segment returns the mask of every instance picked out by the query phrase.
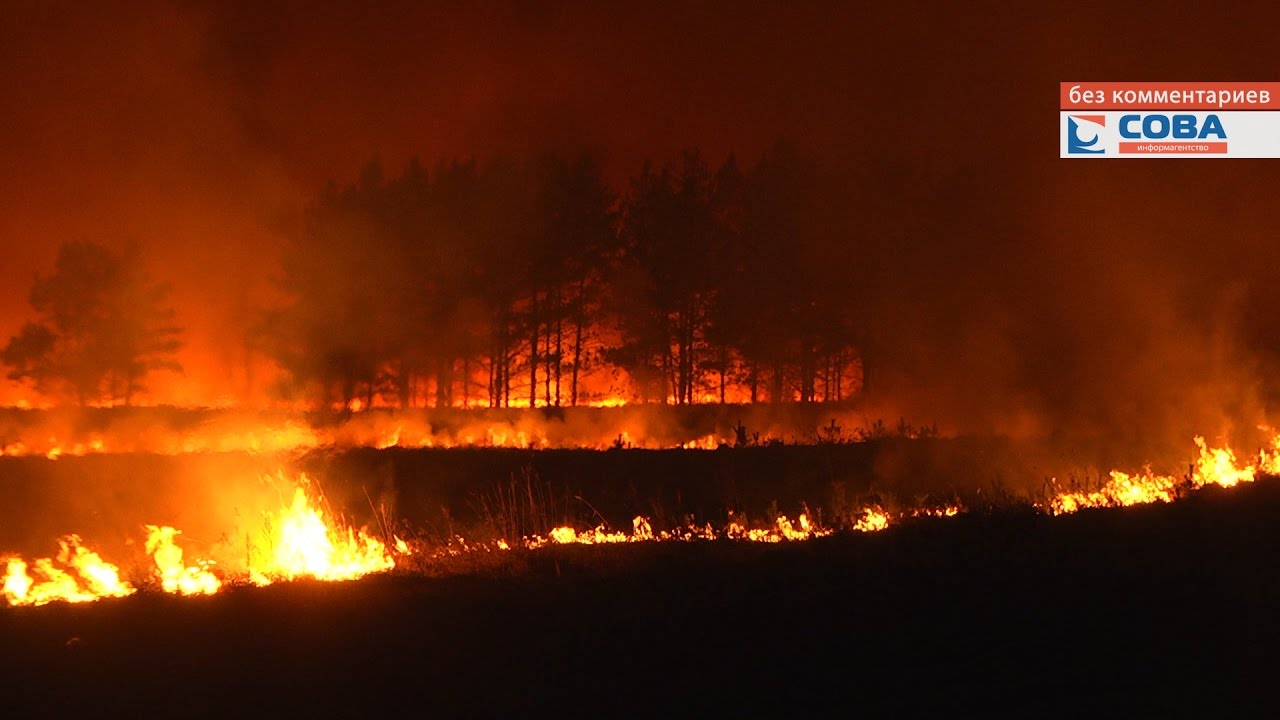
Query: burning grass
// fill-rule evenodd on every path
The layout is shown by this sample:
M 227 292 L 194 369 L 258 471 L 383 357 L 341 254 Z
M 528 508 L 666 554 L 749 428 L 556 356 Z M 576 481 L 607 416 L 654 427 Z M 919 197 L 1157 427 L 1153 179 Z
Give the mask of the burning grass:
M 918 427 L 900 418 L 894 427 L 850 405 L 710 405 L 684 406 L 619 404 L 615 406 L 524 409 L 496 408 L 367 409 L 356 412 L 251 411 L 167 407 L 0 409 L 0 457 L 57 457 L 133 453 L 168 455 L 229 452 L 274 453 L 301 453 L 318 449 L 387 448 L 646 449 L 678 448 L 703 450 L 773 444 L 834 444 L 898 438 L 938 437 L 936 426 Z
M 303 475 L 295 484 L 291 501 L 279 510 L 266 512 L 259 527 L 244 533 L 244 567 L 221 569 L 212 559 L 199 559 L 189 565 L 184 558 L 186 553 L 176 540 L 182 531 L 169 526 L 146 525 L 145 550 L 150 562 L 146 578 L 165 592 L 182 595 L 215 594 L 227 583 L 251 583 L 259 586 L 305 578 L 327 581 L 350 580 L 395 568 L 395 559 L 382 540 L 332 517 L 311 497 L 309 480 Z M 75 603 L 130 595 L 137 591 L 134 585 L 121 579 L 120 569 L 83 545 L 77 536 L 60 539 L 60 551 L 55 559 L 43 558 L 29 562 L 19 557 L 7 558 L 3 590 L 9 605 L 42 605 L 56 600 Z M 405 553 L 409 547 L 398 541 Z
M 333 518 L 312 498 L 305 475 L 297 483 L 288 506 L 266 514 L 261 528 L 245 536 L 247 562 L 242 570 L 219 568 L 213 560 L 202 559 L 188 565 L 177 538 L 182 532 L 170 526 L 146 525 L 145 550 L 151 561 L 146 580 L 168 594 L 207 595 L 219 592 L 225 585 L 248 584 L 260 586 L 306 578 L 322 581 L 345 581 L 395 569 L 398 563 L 419 555 L 418 567 L 462 555 L 520 550 L 534 551 L 551 546 L 727 540 L 770 543 L 807 540 L 831 535 L 835 530 L 817 525 L 804 513 L 793 520 L 779 515 L 769 528 L 749 528 L 734 519 L 718 530 L 709 523 L 655 531 L 647 518 L 635 516 L 631 532 L 611 531 L 602 525 L 584 531 L 561 525 L 542 535 L 475 543 L 458 536 L 439 547 L 392 536 L 388 542 Z M 19 557 L 7 558 L 3 590 L 9 605 L 41 605 L 56 601 L 79 603 L 134 594 L 138 588 L 122 578 L 119 567 L 103 560 L 98 554 L 82 545 L 77 536 L 62 538 L 56 560 L 44 558 L 29 562 Z M 887 528 L 887 519 L 881 510 L 868 508 L 854 529 L 872 531 Z
M 793 517 L 772 508 L 763 519 L 730 512 L 721 523 L 686 516 L 676 521 L 656 522 L 652 516 L 636 514 L 625 529 L 614 528 L 583 497 L 559 497 L 529 475 L 478 497 L 487 532 L 469 535 L 451 533 L 433 540 L 389 519 L 384 507 L 376 530 L 356 526 L 331 509 L 322 491 L 304 474 L 291 479 L 282 473 L 269 479 L 279 498 L 278 506 L 261 511 L 254 521 L 223 533 L 238 548 L 229 561 L 225 541 L 221 552 L 188 546 L 180 528 L 155 523 L 142 526 L 146 560 L 129 574 L 73 534 L 60 539 L 55 556 L 30 559 L 14 555 L 4 559 L 3 593 L 9 605 L 41 605 L 57 601 L 77 603 L 127 596 L 146 588 L 183 596 L 216 594 L 229 585 L 266 585 L 297 580 L 342 581 L 393 571 L 434 574 L 439 566 L 467 558 L 515 556 L 556 547 L 661 543 L 720 542 L 780 543 L 801 542 L 834 535 L 879 532 L 897 524 L 942 521 L 966 512 L 960 500 L 899 505 L 873 497 L 836 507 L 828 516 L 807 507 Z M 1280 470 L 1280 438 L 1279 434 L 1252 460 L 1242 461 L 1230 447 L 1212 447 L 1201 437 L 1194 438 L 1198 456 L 1185 476 L 1111 471 L 1107 481 L 1094 487 L 1051 488 L 1045 497 L 1027 505 L 1049 516 L 1060 516 L 1084 509 L 1171 502 L 1207 486 L 1230 488 Z M 569 503 L 579 503 L 592 511 L 598 523 L 554 523 L 567 516 Z
M 1054 492 L 1047 502 L 1048 509 L 1055 515 L 1076 512 L 1082 508 L 1128 506 L 1160 502 L 1171 502 L 1190 491 L 1209 485 L 1231 488 L 1246 482 L 1253 482 L 1258 474 L 1280 475 L 1280 435 L 1275 435 L 1271 442 L 1271 447 L 1260 450 L 1255 461 L 1242 463 L 1230 447 L 1210 448 L 1203 436 L 1194 438 L 1199 456 L 1186 475 L 1179 477 L 1148 472 L 1128 473 L 1116 470 L 1109 471 L 1109 480 L 1095 488 L 1075 489 Z

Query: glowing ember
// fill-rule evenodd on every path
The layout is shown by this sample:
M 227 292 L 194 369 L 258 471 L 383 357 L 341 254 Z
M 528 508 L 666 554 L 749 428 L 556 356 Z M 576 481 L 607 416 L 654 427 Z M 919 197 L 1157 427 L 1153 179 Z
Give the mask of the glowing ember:
M 622 532 L 608 533 L 601 527 L 582 533 L 577 533 L 570 527 L 560 527 L 552 530 L 549 537 L 557 544 L 567 544 L 571 543 L 588 544 L 621 543 L 631 541 L 631 538 Z
M 910 515 L 913 517 L 953 517 L 957 515 L 961 512 L 961 508 L 957 505 L 947 505 L 942 507 L 938 507 L 918 508 L 911 511 Z M 887 525 L 887 516 L 884 523 Z
M 98 554 L 83 546 L 78 536 L 72 535 L 60 540 L 60 551 L 55 561 L 47 558 L 38 559 L 29 564 L 24 559 L 13 557 L 7 560 L 3 589 L 4 595 L 10 605 L 42 605 L 53 601 L 88 602 L 109 597 L 123 597 L 134 593 L 135 589 L 127 582 L 121 580 L 118 568 L 102 559 Z M 27 571 L 33 568 L 37 577 L 33 578 Z

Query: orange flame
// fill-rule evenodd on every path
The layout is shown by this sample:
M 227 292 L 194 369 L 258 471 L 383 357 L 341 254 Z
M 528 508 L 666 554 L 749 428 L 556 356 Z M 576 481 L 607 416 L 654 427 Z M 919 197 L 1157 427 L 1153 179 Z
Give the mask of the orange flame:
M 244 580 L 260 585 L 306 577 L 326 581 L 347 580 L 394 569 L 396 562 L 384 541 L 334 519 L 308 494 L 309 480 L 303 475 L 292 489 L 291 501 L 276 512 L 266 514 L 262 529 L 246 534 L 247 559 Z M 1120 506 L 1172 501 L 1185 491 L 1213 485 L 1229 488 L 1254 481 L 1259 474 L 1280 474 L 1280 434 L 1251 462 L 1240 461 L 1231 447 L 1210 447 L 1203 437 L 1195 437 L 1198 457 L 1185 477 L 1112 470 L 1106 483 L 1097 489 L 1055 493 L 1044 508 L 1056 516 L 1089 507 Z M 28 561 L 20 557 L 6 558 L 2 592 L 10 605 L 40 605 L 54 601 L 81 602 L 133 594 L 136 589 L 121 577 L 118 569 L 72 535 L 61 540 L 57 558 Z M 709 525 L 691 525 L 656 532 L 647 517 L 634 516 L 630 533 L 601 526 L 581 531 L 568 526 L 553 528 L 546 537 L 532 536 L 514 542 L 502 538 L 492 543 L 470 543 L 459 537 L 444 552 L 505 551 L 517 546 L 532 550 L 554 545 L 685 541 L 722 539 L 772 543 L 807 540 L 830 535 L 835 531 L 813 521 L 807 512 L 793 520 L 781 514 L 767 528 L 748 528 L 733 517 L 720 531 Z M 216 575 L 211 562 L 187 563 L 175 540 L 181 532 L 170 526 L 147 525 L 146 551 L 154 563 L 154 573 L 164 591 L 186 595 L 217 593 L 230 575 Z M 866 506 L 851 518 L 848 527 L 860 532 L 880 532 L 901 517 L 953 517 L 962 511 L 958 505 L 916 509 L 893 516 L 881 506 Z M 388 539 L 397 554 L 408 555 L 414 552 L 409 543 L 395 535 Z
M 118 567 L 105 561 L 95 552 L 83 546 L 78 536 L 70 535 L 59 541 L 60 551 L 55 560 L 44 558 L 35 560 L 30 564 L 18 557 L 8 558 L 2 591 L 10 605 L 42 605 L 56 600 L 74 603 L 87 602 L 109 597 L 121 597 L 133 594 L 135 590 L 128 582 L 121 580 Z M 32 578 L 27 570 L 33 566 L 39 579 Z
M 146 541 L 146 552 L 152 556 L 161 580 L 162 587 L 165 592 L 186 595 L 204 594 L 209 595 L 216 593 L 221 587 L 219 579 L 206 569 L 212 562 L 201 562 L 198 567 L 189 567 L 183 564 L 183 551 L 174 542 L 174 538 L 181 532 L 171 527 L 147 525 L 148 537 Z
M 249 537 L 249 577 L 256 585 L 266 585 L 279 580 L 291 580 L 302 577 L 330 581 L 355 579 L 368 574 L 392 569 L 396 564 L 382 541 L 365 533 L 330 521 L 323 510 L 313 506 L 303 486 L 308 480 L 303 476 L 299 485 L 295 488 L 291 504 L 277 513 L 268 513 L 263 530 Z
M 1270 448 L 1261 449 L 1256 463 L 1241 464 L 1230 447 L 1210 448 L 1203 437 L 1197 436 L 1194 441 L 1198 449 L 1198 457 L 1187 477 L 1183 478 L 1146 472 L 1138 474 L 1131 474 L 1116 470 L 1109 472 L 1109 481 L 1096 490 L 1057 493 L 1049 502 L 1049 511 L 1055 515 L 1075 512 L 1083 508 L 1133 505 L 1173 501 L 1182 489 L 1196 489 L 1211 485 L 1229 488 L 1248 482 L 1253 482 L 1257 473 L 1280 474 L 1280 435 L 1274 435 Z

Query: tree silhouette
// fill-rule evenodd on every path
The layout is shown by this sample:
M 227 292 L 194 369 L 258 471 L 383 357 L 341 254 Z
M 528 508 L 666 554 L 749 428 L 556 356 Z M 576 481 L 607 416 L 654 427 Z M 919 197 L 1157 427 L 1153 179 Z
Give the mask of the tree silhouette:
M 0 351 L 0 358 L 9 369 L 8 378 L 28 383 L 41 394 L 74 398 L 81 405 L 98 402 L 131 404 L 137 393 L 145 390 L 144 380 L 153 370 L 181 370 L 173 355 L 180 346 L 180 328 L 174 325 L 174 312 L 167 306 L 168 286 L 153 281 L 144 270 L 139 254 L 131 248 L 120 255 L 99 244 L 75 241 L 60 246 L 53 275 L 36 278 L 29 300 L 41 319 L 26 324 Z
M 731 157 L 714 172 L 695 149 L 660 169 L 647 164 L 622 194 L 612 191 L 594 158 L 542 156 L 525 163 L 501 157 L 482 164 L 472 159 L 443 161 L 428 172 L 414 159 L 400 176 L 386 178 L 375 160 L 350 187 L 331 186 L 308 210 L 306 230 L 283 255 L 281 288 L 290 302 L 266 315 L 260 331 L 262 346 L 285 370 L 284 390 L 324 406 L 460 406 L 484 401 L 491 407 L 574 405 L 599 398 L 584 375 L 629 381 L 632 399 L 682 404 L 737 399 L 811 402 L 841 400 L 857 390 L 850 372 L 862 359 L 849 297 L 848 229 L 836 222 L 847 210 L 826 195 L 840 185 L 821 175 L 816 165 L 781 144 L 748 168 Z M 38 350 L 46 340 L 35 330 L 18 345 Z M 37 382 L 38 367 L 24 369 Z
M 635 179 L 624 205 L 622 229 L 622 266 L 619 279 L 622 304 L 617 311 L 625 342 L 608 356 L 627 370 L 638 385 L 643 398 L 672 399 L 677 404 L 692 403 L 699 367 L 698 356 L 704 354 L 708 309 L 717 290 L 715 275 L 718 268 L 712 250 L 717 231 L 711 204 L 711 176 L 701 156 L 695 151 L 686 152 L 677 171 L 665 166 L 657 172 L 647 165 Z M 657 378 L 663 378 L 665 387 L 659 392 Z
M 387 361 L 404 357 L 398 340 L 414 317 L 398 305 L 396 290 L 411 281 L 412 269 L 389 231 L 396 218 L 378 161 L 369 162 L 356 185 L 340 190 L 332 185 L 308 212 L 307 232 L 282 257 L 281 289 L 294 299 L 288 306 L 267 313 L 264 323 L 267 350 L 288 373 L 284 381 L 286 393 L 318 398 L 327 405 L 338 401 L 344 406 L 359 398 L 368 405 L 384 384 L 396 384 L 387 374 Z
M 616 236 L 613 193 L 604 182 L 595 160 L 586 154 L 571 163 L 555 158 L 544 158 L 537 168 L 538 210 L 540 225 L 539 249 L 535 271 L 545 291 L 540 308 L 545 350 L 540 356 L 544 365 L 544 402 L 549 405 L 562 405 L 562 375 L 567 366 L 569 373 L 569 405 L 578 405 L 579 382 L 587 360 L 586 344 L 590 338 L 589 324 L 596 310 L 591 296 L 599 281 L 603 264 L 612 251 Z

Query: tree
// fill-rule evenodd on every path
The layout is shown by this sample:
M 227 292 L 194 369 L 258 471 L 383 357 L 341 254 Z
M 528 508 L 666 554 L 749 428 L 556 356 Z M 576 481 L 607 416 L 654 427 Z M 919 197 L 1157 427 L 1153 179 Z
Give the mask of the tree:
M 562 401 L 562 374 L 567 365 L 569 405 L 578 405 L 579 386 L 587 356 L 584 350 L 590 334 L 589 326 L 597 312 L 591 296 L 600 292 L 598 286 L 607 257 L 616 250 L 615 199 L 594 158 L 582 154 L 573 163 L 552 157 L 543 158 L 536 168 L 538 247 L 534 268 L 534 292 L 541 286 L 543 294 L 538 321 L 545 333 L 544 350 L 539 356 L 544 365 L 544 403 L 559 406 Z
M 41 318 L 29 323 L 0 350 L 0 359 L 9 369 L 8 378 L 27 383 L 43 394 L 75 398 L 82 405 L 93 402 L 131 404 L 136 394 L 145 390 L 144 379 L 154 370 L 181 371 L 173 357 L 180 346 L 181 329 L 174 324 L 174 311 L 167 306 L 168 286 L 153 281 L 144 270 L 139 254 L 132 247 L 120 255 L 101 245 L 87 242 L 70 242 L 60 247 L 53 275 L 36 278 L 29 301 Z
M 418 319 L 406 309 L 405 296 L 416 278 L 394 233 L 396 208 L 377 159 L 367 164 L 357 184 L 340 190 L 334 185 L 308 210 L 306 232 L 283 253 L 280 289 L 292 299 L 287 306 L 266 313 L 262 329 L 268 351 L 287 373 L 282 384 L 305 397 L 318 397 L 325 406 L 338 402 L 344 407 L 358 399 L 368 406 L 381 391 L 400 384 L 400 378 L 389 376 L 389 369 L 407 378 L 410 368 L 405 366 L 405 335 Z
M 846 205 L 827 198 L 829 180 L 787 146 L 779 146 L 748 170 L 731 157 L 714 173 L 696 150 L 659 169 L 646 164 L 622 197 L 608 185 L 593 157 L 440 161 L 429 173 L 415 159 L 401 175 L 388 178 L 374 160 L 353 185 L 331 188 L 308 209 L 306 229 L 283 254 L 280 288 L 290 300 L 265 316 L 259 332 L 263 348 L 284 370 L 281 388 L 326 407 L 432 404 L 439 407 L 475 404 L 485 393 L 490 407 L 575 405 L 592 399 L 591 377 L 624 371 L 639 399 L 681 404 L 741 398 L 814 402 L 840 399 L 849 393 L 841 381 L 856 358 L 843 239 L 851 233 L 836 230 Z M 34 331 L 20 345 L 38 348 L 44 340 Z
M 622 301 L 616 311 L 624 343 L 607 354 L 611 360 L 627 370 L 645 398 L 652 397 L 658 368 L 666 386 L 657 396 L 662 402 L 693 403 L 700 372 L 699 356 L 705 353 L 708 316 L 716 291 L 714 245 L 718 230 L 711 202 L 711 176 L 702 157 L 694 150 L 684 153 L 678 171 L 665 166 L 657 172 L 647 165 L 633 181 L 623 207 L 621 268 L 617 280 Z

